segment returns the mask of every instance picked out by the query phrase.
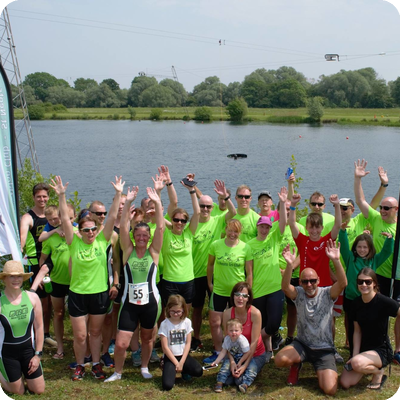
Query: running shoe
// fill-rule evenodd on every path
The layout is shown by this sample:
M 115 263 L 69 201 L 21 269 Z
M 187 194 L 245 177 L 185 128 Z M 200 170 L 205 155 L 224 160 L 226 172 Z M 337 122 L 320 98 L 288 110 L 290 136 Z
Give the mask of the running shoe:
M 103 382 L 112 382 L 117 380 L 121 380 L 122 376 L 122 375 L 115 372 L 108 378 L 104 380 L 106 381 Z
M 105 367 L 109 368 L 113 368 L 114 366 L 114 362 L 109 353 L 107 352 L 108 353 L 104 353 L 101 357 L 101 361 L 104 365 Z
M 153 349 L 151 354 L 150 361 L 152 363 L 156 363 L 160 362 L 160 358 L 157 354 L 156 350 L 154 349 Z
M 288 385 L 293 386 L 298 384 L 299 378 L 299 373 L 302 367 L 302 363 L 297 363 L 299 364 L 294 364 L 291 366 L 289 375 L 287 379 L 287 381 Z
M 284 346 L 290 345 L 293 341 L 294 339 L 293 337 L 287 336 L 287 337 L 285 341 Z
M 46 344 L 53 347 L 57 347 L 57 343 L 53 338 L 52 339 L 50 335 L 45 335 L 44 342 Z
M 97 364 L 92 366 L 92 371 L 91 371 L 93 376 L 97 379 L 105 379 L 105 374 L 102 369 L 102 367 L 100 363 Z
M 394 354 L 393 361 L 395 364 L 400 365 L 400 352 L 397 352 Z
M 192 337 L 191 344 L 190 352 L 194 352 L 203 348 L 202 341 L 194 337 Z
M 132 352 L 132 356 L 131 354 L 133 366 L 138 367 L 140 367 L 142 362 L 141 357 L 141 348 L 140 348 L 136 351 Z
M 245 394 L 247 390 L 248 386 L 247 384 L 240 384 L 238 387 L 241 393 Z
M 203 363 L 206 364 L 210 364 L 214 362 L 217 359 L 218 355 L 218 354 L 215 350 L 210 356 L 204 359 L 203 358 Z
M 217 382 L 214 388 L 214 392 L 219 393 L 221 393 L 223 390 L 223 383 L 221 382 Z
M 77 365 L 75 369 L 74 373 L 71 378 L 73 382 L 74 381 L 81 381 L 83 378 L 85 374 L 85 367 L 81 366 L 82 365 Z
M 271 341 L 272 339 L 272 348 L 274 351 L 279 350 L 280 346 L 284 343 L 284 339 L 282 337 L 279 332 L 278 332 L 273 335 Z
M 84 360 L 84 365 L 87 366 L 92 362 L 92 357 L 90 354 L 87 358 L 85 355 Z M 75 370 L 77 365 L 77 362 L 73 362 L 68 365 L 68 369 Z
M 114 355 L 115 347 L 115 339 L 112 339 L 109 346 L 108 351 L 108 352 L 111 356 Z

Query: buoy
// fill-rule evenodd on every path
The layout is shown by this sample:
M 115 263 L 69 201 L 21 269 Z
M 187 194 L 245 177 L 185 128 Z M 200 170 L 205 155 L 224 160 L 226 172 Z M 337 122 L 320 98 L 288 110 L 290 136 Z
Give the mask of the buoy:
M 205 122 L 202 121 L 201 123 L 203 124 Z
M 300 136 L 299 134 L 299 138 L 302 138 L 301 134 Z
M 346 139 L 347 140 L 350 138 L 347 136 Z

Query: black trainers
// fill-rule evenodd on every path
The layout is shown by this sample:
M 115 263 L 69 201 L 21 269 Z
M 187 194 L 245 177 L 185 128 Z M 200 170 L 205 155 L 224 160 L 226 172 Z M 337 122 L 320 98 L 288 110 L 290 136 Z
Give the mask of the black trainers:
M 75 369 L 74 373 L 71 378 L 73 382 L 74 381 L 78 381 L 82 380 L 85 374 L 85 367 L 84 367 L 81 365 L 77 365 Z
M 92 371 L 91 371 L 93 376 L 97 379 L 105 379 L 105 374 L 102 369 L 102 367 L 100 363 L 96 364 L 97 365 L 92 366 Z
M 194 337 L 192 337 L 191 341 L 191 345 L 190 352 L 194 352 L 203 348 L 202 341 Z
M 293 341 L 294 339 L 293 337 L 287 336 L 287 337 L 285 341 L 284 346 L 290 345 Z
M 284 343 L 284 339 L 282 337 L 279 332 L 277 332 L 272 336 L 271 341 L 272 339 L 272 348 L 274 351 L 279 350 L 280 346 Z

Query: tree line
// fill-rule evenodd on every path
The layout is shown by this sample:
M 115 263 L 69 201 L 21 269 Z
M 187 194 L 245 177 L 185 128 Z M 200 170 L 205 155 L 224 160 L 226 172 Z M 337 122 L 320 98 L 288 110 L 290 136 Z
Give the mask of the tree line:
M 172 79 L 164 79 L 159 82 L 154 77 L 143 75 L 134 77 L 129 89 L 120 88 L 119 84 L 112 78 L 106 79 L 99 83 L 93 79 L 77 78 L 73 87 L 64 79 L 59 79 L 47 72 L 38 72 L 27 75 L 23 83 L 26 100 L 28 106 L 50 103 L 54 105 L 62 105 L 68 108 L 108 108 L 133 107 L 212 107 L 226 106 L 234 99 L 243 98 L 249 107 L 264 108 L 295 108 L 307 106 L 309 99 L 316 97 L 324 107 L 357 108 L 387 108 L 400 106 L 400 77 L 388 83 L 383 79 L 379 78 L 377 72 L 372 68 L 365 68 L 353 71 L 342 70 L 338 73 L 327 76 L 323 75 L 316 81 L 310 80 L 292 67 L 283 66 L 276 70 L 258 69 L 246 76 L 242 82 L 234 82 L 224 85 L 216 75 L 208 77 L 194 88 L 192 92 L 188 92 L 182 84 Z M 12 85 L 13 95 L 18 94 L 17 88 Z M 19 106 L 19 98 L 14 96 L 15 105 Z

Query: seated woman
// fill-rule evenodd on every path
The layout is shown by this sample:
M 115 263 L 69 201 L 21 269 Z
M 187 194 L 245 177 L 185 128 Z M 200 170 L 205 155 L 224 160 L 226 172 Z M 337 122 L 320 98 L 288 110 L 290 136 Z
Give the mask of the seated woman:
M 242 333 L 246 338 L 250 344 L 250 350 L 240 360 L 237 364 L 235 362 L 231 363 L 231 369 L 233 380 L 228 380 L 224 383 L 228 385 L 234 382 L 242 393 L 246 393 L 248 387 L 251 385 L 266 362 L 266 353 L 263 341 L 261 335 L 261 322 L 262 320 L 260 311 L 252 305 L 253 295 L 250 285 L 246 282 L 238 282 L 232 289 L 230 301 L 234 306 L 226 310 L 223 315 L 223 322 L 224 332 L 227 332 L 227 321 L 235 317 L 242 323 L 243 329 Z
M 375 272 L 369 268 L 363 268 L 359 273 L 357 277 L 357 282 L 358 290 L 361 292 L 361 296 L 355 299 L 352 314 L 354 322 L 353 351 L 352 357 L 346 364 L 340 379 L 341 386 L 346 389 L 357 384 L 364 375 L 372 374 L 372 380 L 367 386 L 368 389 L 377 390 L 381 389 L 387 378 L 384 374 L 383 368 L 390 364 L 393 358 L 393 351 L 387 334 L 388 328 L 388 317 L 390 316 L 398 318 L 400 314 L 399 304 L 394 300 L 379 293 L 378 281 Z

